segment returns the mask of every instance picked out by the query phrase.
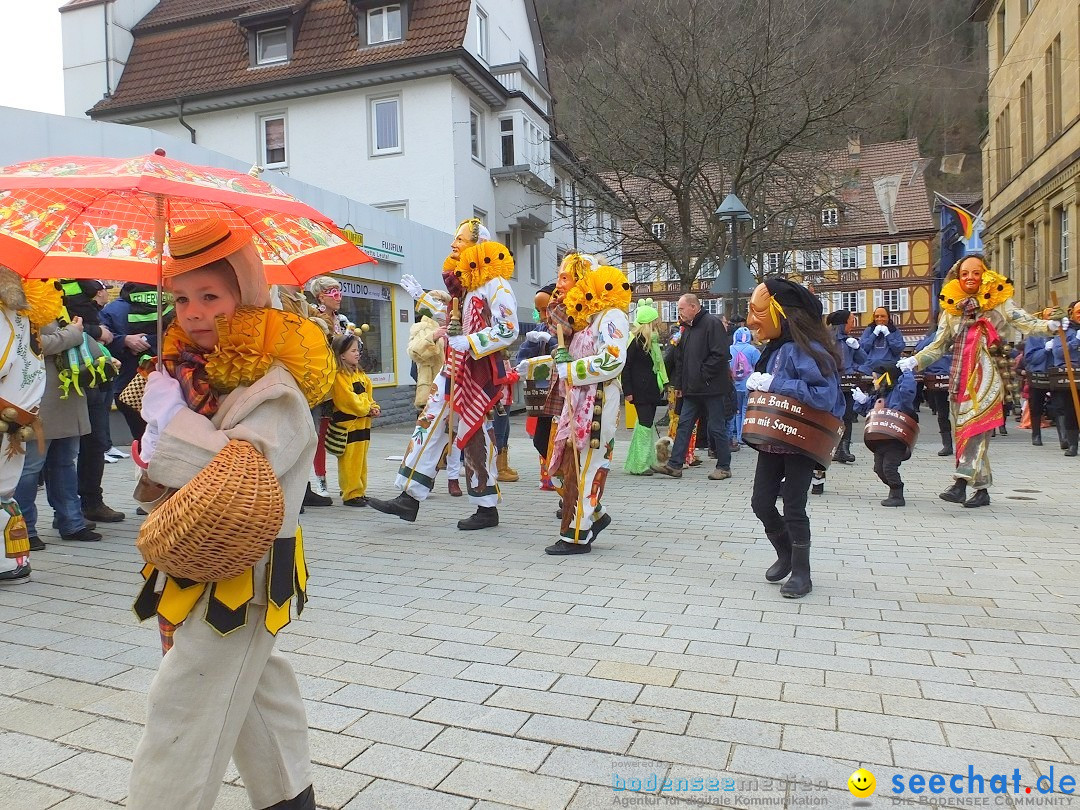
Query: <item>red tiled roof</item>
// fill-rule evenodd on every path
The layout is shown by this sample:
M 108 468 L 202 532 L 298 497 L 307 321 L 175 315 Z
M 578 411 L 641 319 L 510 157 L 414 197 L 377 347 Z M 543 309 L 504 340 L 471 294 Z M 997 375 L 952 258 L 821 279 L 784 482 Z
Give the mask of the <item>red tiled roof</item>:
M 282 0 L 163 0 L 135 27 L 133 48 L 114 94 L 94 105 L 93 114 L 249 89 L 293 79 L 304 79 L 408 59 L 453 52 L 463 46 L 472 0 L 414 0 L 409 4 L 408 29 L 403 41 L 381 46 L 359 48 L 357 22 L 347 0 L 309 0 L 289 63 L 267 67 L 251 68 L 246 35 L 234 21 L 239 16 L 284 7 L 300 7 L 305 3 Z

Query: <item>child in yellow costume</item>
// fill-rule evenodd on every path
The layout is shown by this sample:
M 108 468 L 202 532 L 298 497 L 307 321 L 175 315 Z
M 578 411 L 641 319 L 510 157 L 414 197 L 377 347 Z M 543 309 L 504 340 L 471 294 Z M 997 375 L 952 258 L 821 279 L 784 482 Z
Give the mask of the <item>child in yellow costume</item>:
M 372 418 L 380 415 L 380 408 L 374 401 L 371 382 L 359 365 L 361 344 L 359 337 L 352 331 L 333 338 L 332 349 L 338 363 L 338 369 L 332 393 L 333 411 L 330 424 L 346 433 L 344 453 L 338 459 L 338 476 L 344 504 L 353 507 L 363 507 L 369 505 L 366 497 L 367 469 L 367 455 L 369 447 Z

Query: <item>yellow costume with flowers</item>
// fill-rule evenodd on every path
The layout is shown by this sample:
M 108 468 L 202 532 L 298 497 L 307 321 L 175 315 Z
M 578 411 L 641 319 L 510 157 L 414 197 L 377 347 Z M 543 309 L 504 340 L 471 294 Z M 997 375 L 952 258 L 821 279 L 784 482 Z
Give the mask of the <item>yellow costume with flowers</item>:
M 979 490 L 987 489 L 993 482 L 988 453 L 991 431 L 1004 423 L 1004 401 L 1005 387 L 991 348 L 1005 340 L 1003 334 L 1009 327 L 1027 335 L 1051 335 L 1049 323 L 1030 315 L 1012 301 L 1013 286 L 1010 280 L 988 268 L 984 270 L 979 290 L 973 294 L 964 291 L 958 277 L 960 261 L 951 271 L 939 297 L 941 312 L 934 340 L 914 356 L 921 371 L 947 354 L 952 353 L 949 393 L 950 406 L 955 440 L 956 467 L 954 478 Z
M 134 606 L 141 619 L 156 615 L 177 627 L 149 691 L 146 728 L 134 758 L 127 804 L 136 810 L 212 810 L 230 758 L 240 771 L 252 808 L 314 809 L 305 709 L 291 665 L 274 647 L 276 634 L 303 608 L 307 574 L 298 519 L 317 440 L 309 408 L 326 397 L 334 380 L 335 363 L 321 330 L 309 320 L 269 307 L 268 286 L 251 243 L 213 220 L 176 230 L 169 244 L 176 273 L 166 263 L 166 279 L 227 259 L 239 281 L 240 304 L 230 318 L 217 317 L 218 343 L 212 351 L 197 347 L 182 329 L 182 310 L 162 340 L 163 371 L 177 382 L 185 405 L 160 426 L 145 473 L 154 483 L 178 491 L 198 477 L 230 443 L 246 442 L 265 459 L 276 479 L 284 505 L 281 527 L 259 526 L 252 531 L 275 536 L 268 552 L 251 568 L 223 582 L 196 582 L 165 574 L 148 565 L 143 572 L 146 582 Z M 197 510 L 204 495 L 208 517 L 225 489 L 258 487 L 253 476 L 242 476 L 203 493 L 197 482 L 183 491 Z M 149 434 L 156 423 L 144 405 Z M 150 518 L 144 530 L 163 523 Z

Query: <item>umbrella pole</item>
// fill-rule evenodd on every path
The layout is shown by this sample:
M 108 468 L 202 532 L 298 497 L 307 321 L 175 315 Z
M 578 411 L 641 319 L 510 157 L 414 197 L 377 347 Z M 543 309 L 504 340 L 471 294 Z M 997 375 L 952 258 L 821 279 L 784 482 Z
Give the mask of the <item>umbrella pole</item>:
M 162 308 L 163 290 L 163 256 L 166 228 L 166 201 L 164 195 L 156 195 L 155 226 L 154 234 L 158 268 L 157 276 L 156 313 L 156 340 L 157 368 L 159 372 L 163 370 L 162 355 L 163 326 L 162 321 L 163 312 Z

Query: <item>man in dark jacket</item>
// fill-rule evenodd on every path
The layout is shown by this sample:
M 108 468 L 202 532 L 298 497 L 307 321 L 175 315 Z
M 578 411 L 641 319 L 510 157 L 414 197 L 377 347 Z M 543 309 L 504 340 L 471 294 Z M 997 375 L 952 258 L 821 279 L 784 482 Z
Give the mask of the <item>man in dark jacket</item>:
M 692 431 L 702 413 L 706 414 L 709 443 L 716 454 L 716 469 L 709 473 L 710 480 L 724 480 L 731 477 L 730 466 L 731 451 L 728 437 L 726 405 L 732 395 L 732 383 L 730 369 L 730 339 L 721 321 L 703 310 L 696 295 L 687 293 L 680 298 L 678 304 L 679 319 L 684 325 L 683 333 L 674 355 L 675 361 L 671 383 L 683 399 L 678 428 L 670 459 L 667 463 L 653 466 L 654 472 L 680 478 Z

